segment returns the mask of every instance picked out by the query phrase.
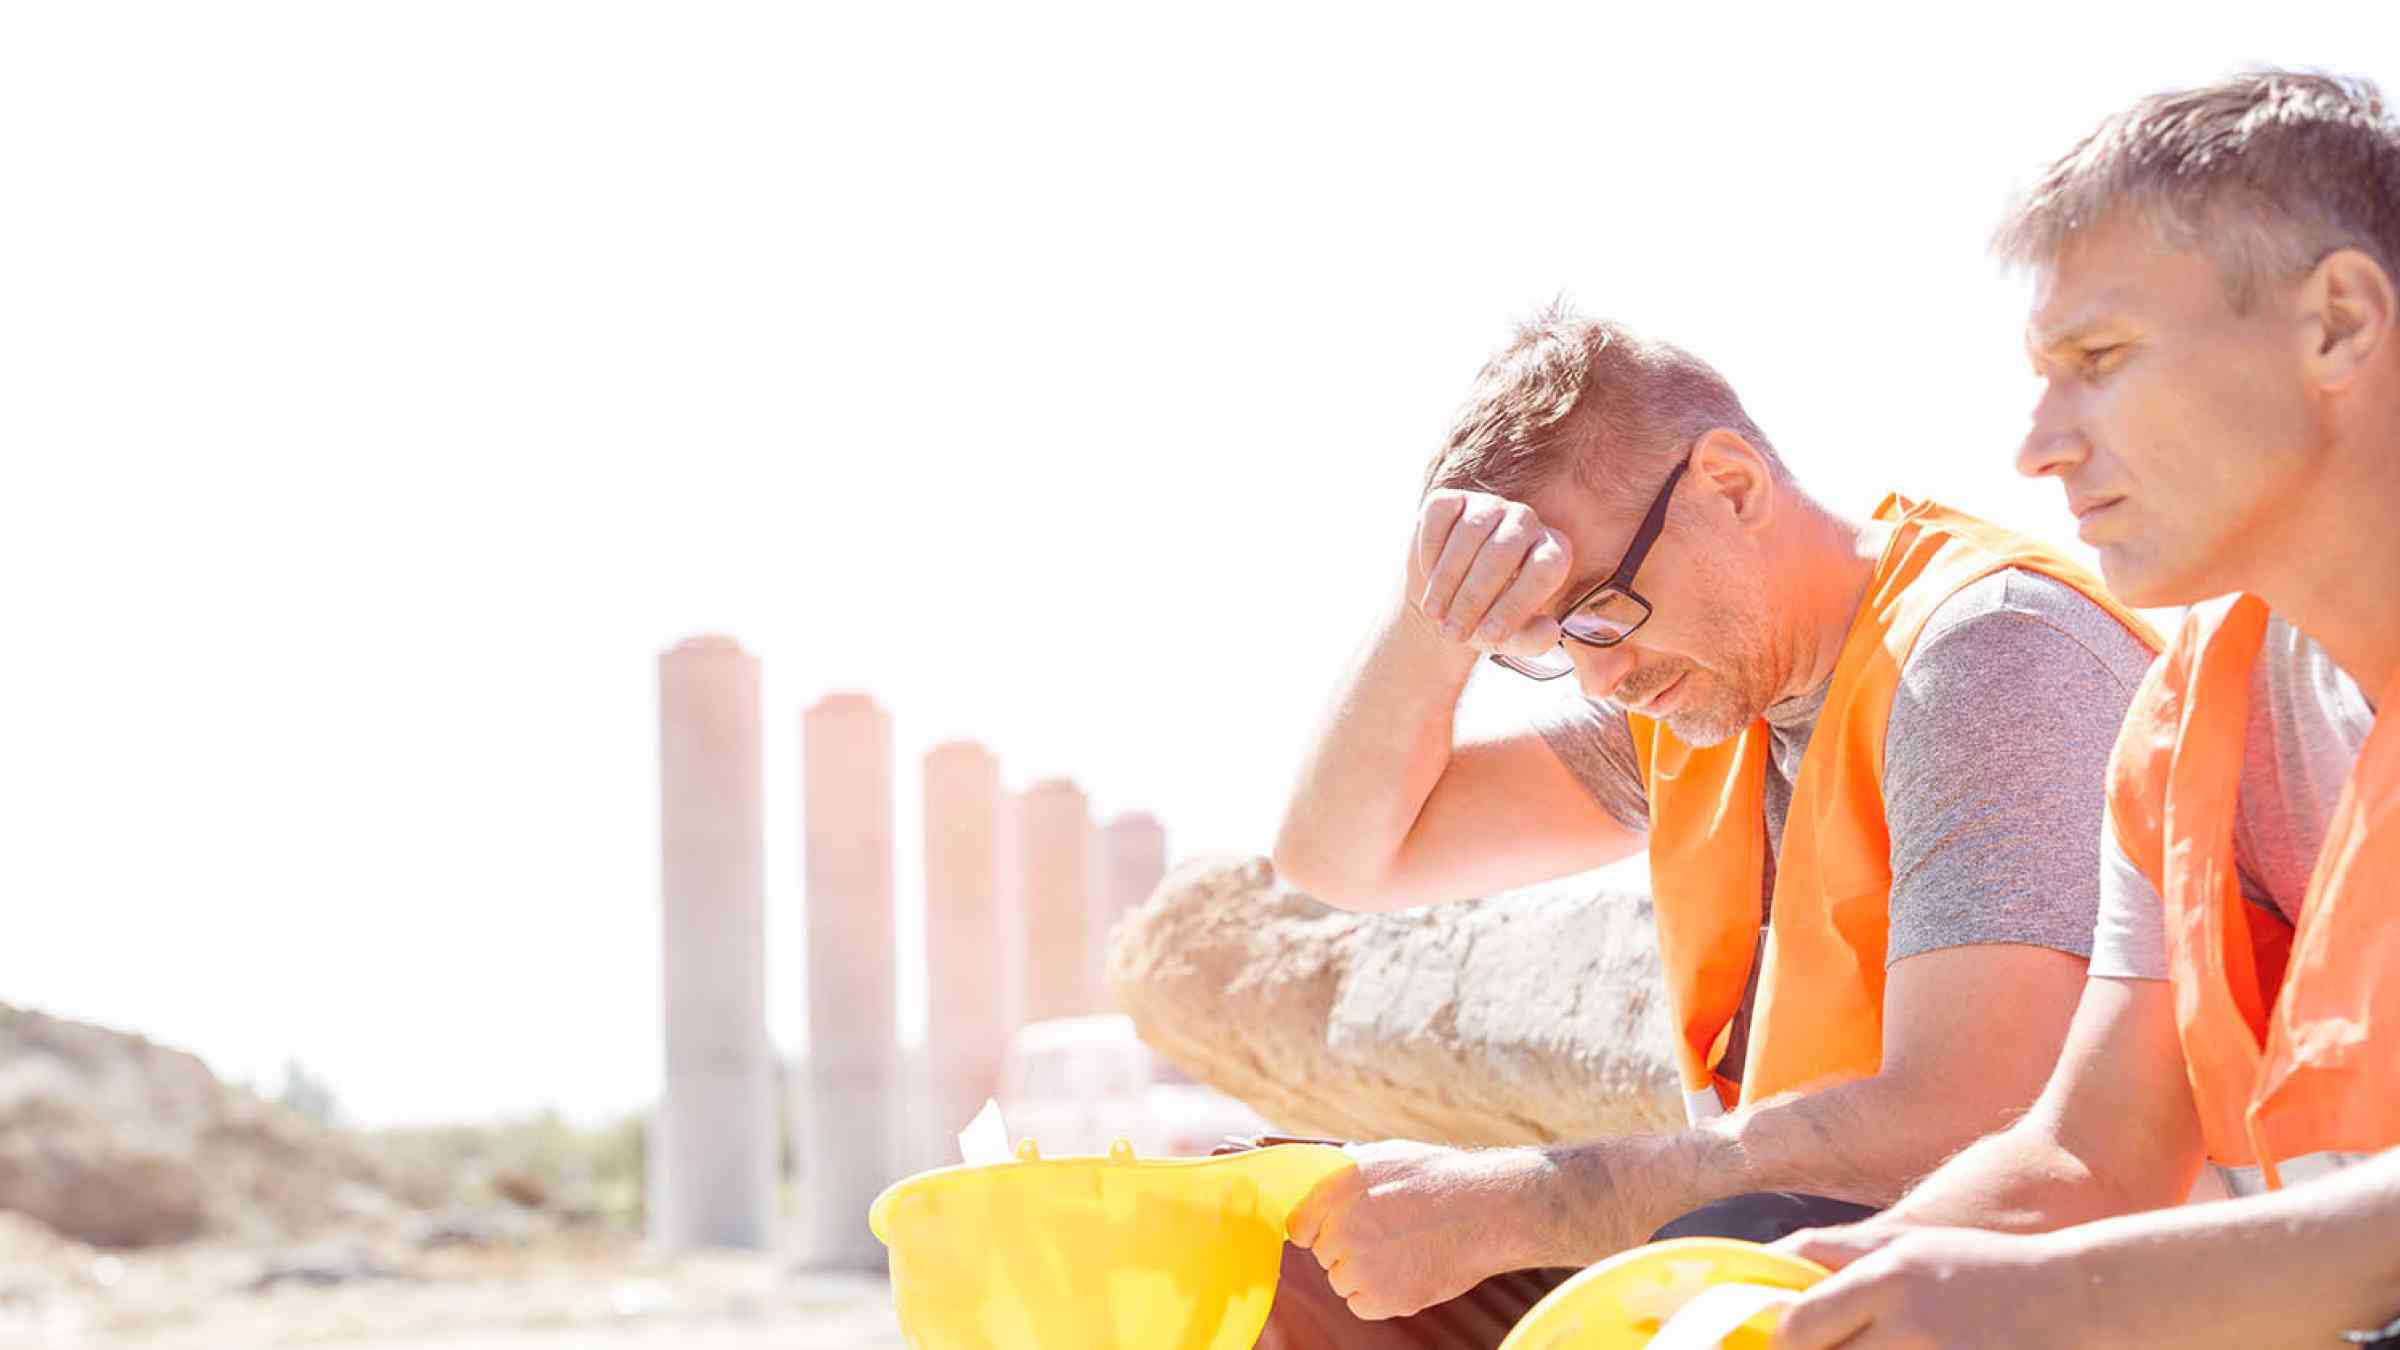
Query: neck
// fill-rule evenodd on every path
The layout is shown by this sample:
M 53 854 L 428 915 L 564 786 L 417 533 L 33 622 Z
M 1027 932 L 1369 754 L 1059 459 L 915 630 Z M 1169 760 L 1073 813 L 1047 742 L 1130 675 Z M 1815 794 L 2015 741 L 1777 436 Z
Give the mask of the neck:
M 1789 546 L 1780 552 L 1772 594 L 1777 610 L 1790 617 L 1775 655 L 1779 663 L 1776 702 L 1810 693 L 1830 680 L 1870 584 L 1888 532 L 1879 525 L 1848 520 L 1807 499 L 1800 499 Z
M 2253 592 L 2320 645 L 2360 686 L 2369 699 L 2380 699 L 2400 671 L 2400 532 L 2385 512 L 2400 494 L 2400 408 L 2368 443 L 2341 446 L 2296 502 L 2278 510 L 2278 526 L 2263 543 Z

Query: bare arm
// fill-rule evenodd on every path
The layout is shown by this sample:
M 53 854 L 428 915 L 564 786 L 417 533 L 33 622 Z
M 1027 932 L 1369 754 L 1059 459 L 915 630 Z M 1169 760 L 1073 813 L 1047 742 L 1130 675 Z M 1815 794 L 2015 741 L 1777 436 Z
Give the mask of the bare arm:
M 1556 624 L 1541 609 L 1566 576 L 1570 560 L 1563 540 L 1520 505 L 1482 494 L 1437 493 L 1427 499 L 1401 593 L 1354 659 L 1306 756 L 1279 832 L 1273 859 L 1286 880 L 1329 903 L 1352 909 L 1383 910 L 1477 896 L 1595 867 L 1639 851 L 1644 838 L 1601 809 L 1535 732 L 1453 746 L 1453 721 L 1467 679 L 1486 650 L 1543 650 L 1557 640 Z
M 2150 1210 L 2039 1234 L 2003 1234 L 1956 1228 L 1914 1228 L 1843 1269 L 1792 1307 L 1775 1341 L 1789 1350 L 1891 1345 L 2162 1345 L 2235 1348 L 2338 1345 L 2344 1332 L 2381 1330 L 2400 1312 L 2400 1151 L 2389 1151 L 2346 1171 L 2260 1197 Z
M 1870 1204 L 1886 1204 L 1963 1145 L 2002 1125 L 2039 1091 L 2067 1028 L 2084 963 L 2068 954 L 2030 945 L 1993 943 L 1931 951 L 1894 964 L 1886 985 L 1884 1064 L 1873 1076 L 1759 1104 L 1689 1131 L 1656 1139 L 1607 1140 L 1547 1152 L 1559 1183 L 1551 1193 L 1563 1201 L 1542 1228 L 1553 1236 L 1540 1264 L 1587 1264 L 1642 1238 L 1672 1218 L 1713 1200 L 1762 1190 L 1793 1190 Z
M 2174 1205 L 2189 1193 L 2204 1153 L 2174 1020 L 2171 987 L 2163 980 L 2096 977 L 2087 982 L 2060 1060 L 2032 1110 L 2012 1126 L 1975 1144 L 1932 1174 L 1889 1210 L 1862 1223 L 1793 1235 L 1783 1246 L 1832 1267 L 1843 1267 L 1919 1228 L 1958 1226 L 2019 1233 L 2044 1232 L 2114 1215 Z
M 2336 1344 L 2340 1332 L 2385 1327 L 2400 1310 L 2400 1155 L 2395 1149 L 2348 1170 L 2264 1196 L 2125 1216 L 2055 1234 L 2050 1239 L 2095 1304 L 2113 1308 L 2118 1343 L 2233 1347 Z
M 2011 1128 L 1976 1145 L 1935 1173 L 1890 1212 L 1892 1221 L 1917 1225 L 1961 1225 L 2020 1232 L 2044 1231 L 2111 1215 L 2176 1204 L 2188 1193 L 2202 1161 L 2203 1147 L 2174 1019 L 2171 988 L 2166 981 L 2100 978 L 2089 980 L 2057 1069 L 2032 1111 Z
M 1291 1216 L 1290 1238 L 1313 1252 L 1357 1316 L 1403 1315 L 1458 1294 L 1489 1274 L 1530 1267 L 1588 1265 L 1641 1242 L 1661 1225 L 1705 1203 L 1745 1192 L 1788 1189 L 1881 1203 L 1965 1142 L 1996 1126 L 2037 1091 L 2065 1028 L 2083 962 L 2047 948 L 1997 943 L 1944 949 L 1898 962 L 1887 981 L 1885 1063 L 1875 1076 L 1752 1107 L 1697 1129 L 1666 1136 L 1617 1138 L 1561 1147 L 1458 1150 L 1396 1140 L 1352 1148 L 1361 1166 L 1318 1188 Z

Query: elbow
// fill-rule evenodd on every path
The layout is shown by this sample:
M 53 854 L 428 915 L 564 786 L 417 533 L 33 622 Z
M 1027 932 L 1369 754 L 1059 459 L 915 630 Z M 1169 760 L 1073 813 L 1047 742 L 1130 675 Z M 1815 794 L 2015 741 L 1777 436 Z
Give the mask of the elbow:
M 1270 857 L 1277 877 L 1281 883 L 1337 908 L 1350 908 L 1341 902 L 1348 889 L 1320 855 L 1294 840 L 1287 831 L 1275 844 Z
M 1340 860 L 1300 837 L 1288 825 L 1277 839 L 1270 858 L 1280 882 L 1334 908 L 1355 912 L 1373 912 L 1390 907 L 1374 901 L 1377 889 L 1372 878 L 1361 876 L 1356 868 L 1342 866 Z

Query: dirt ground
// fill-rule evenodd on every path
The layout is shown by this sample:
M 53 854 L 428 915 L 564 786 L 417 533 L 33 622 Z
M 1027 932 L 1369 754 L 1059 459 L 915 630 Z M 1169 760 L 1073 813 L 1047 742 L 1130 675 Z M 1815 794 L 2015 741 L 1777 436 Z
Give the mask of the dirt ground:
M 129 1033 L 0 1004 L 0 1350 L 101 1347 L 135 1350 L 398 1350 L 498 1350 L 669 1345 L 708 1350 L 881 1350 L 902 1345 L 881 1278 L 800 1271 L 787 1256 L 729 1252 L 666 1254 L 641 1243 L 642 1139 L 638 1121 L 582 1131 L 554 1118 L 375 1133 L 347 1130 L 217 1078 L 198 1057 Z M 787 1192 L 792 1238 L 806 1231 Z
M 536 1243 L 420 1252 L 394 1257 L 362 1248 L 267 1249 L 196 1244 L 167 1249 L 91 1254 L 77 1271 L 50 1266 L 49 1278 L 25 1279 L 19 1268 L 0 1275 L 0 1346 L 123 1350 L 217 1350 L 308 1346 L 337 1350 L 564 1350 L 568 1347 L 676 1346 L 702 1350 L 893 1350 L 903 1346 L 881 1278 L 800 1271 L 776 1256 L 745 1253 L 665 1254 L 618 1237 L 560 1235 Z

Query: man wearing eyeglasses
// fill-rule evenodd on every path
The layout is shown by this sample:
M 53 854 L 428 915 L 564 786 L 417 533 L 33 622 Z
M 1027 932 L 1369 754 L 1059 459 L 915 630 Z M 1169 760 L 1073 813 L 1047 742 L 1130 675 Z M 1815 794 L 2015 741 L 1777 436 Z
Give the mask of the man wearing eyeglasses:
M 1557 1276 L 1654 1236 L 1715 1234 L 1759 1240 L 1868 1213 L 2033 1100 L 2055 1058 L 2084 979 L 2094 921 L 2104 773 L 2110 745 L 2156 640 L 2085 571 L 2047 548 L 1950 510 L 1891 498 L 1867 520 L 1844 518 L 1808 496 L 1718 372 L 1693 355 L 1615 324 L 1555 309 L 1534 318 L 1484 370 L 1429 473 L 1399 592 L 1341 685 L 1288 809 L 1274 856 L 1286 879 L 1335 905 L 1377 911 L 1491 893 L 1592 868 L 1647 848 L 1690 1127 L 1672 1135 L 1474 1152 L 1395 1140 L 1358 1146 L 1359 1173 L 1322 1187 L 1294 1214 L 1285 1280 L 1264 1346 L 1490 1345 Z M 1574 676 L 1574 689 L 1537 728 L 1454 745 L 1453 716 L 1470 673 L 1486 658 L 1540 681 Z

